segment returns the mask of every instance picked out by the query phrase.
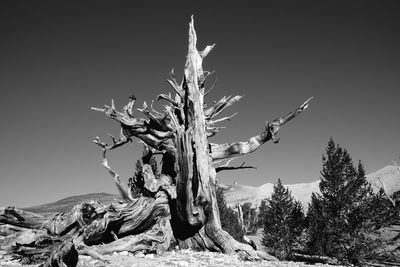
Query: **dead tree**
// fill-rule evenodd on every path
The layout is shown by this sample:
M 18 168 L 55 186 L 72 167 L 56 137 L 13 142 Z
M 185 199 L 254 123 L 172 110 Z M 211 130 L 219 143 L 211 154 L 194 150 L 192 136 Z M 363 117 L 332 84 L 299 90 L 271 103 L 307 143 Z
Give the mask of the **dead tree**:
M 57 218 L 43 222 L 42 218 L 34 226 L 39 229 L 46 227 L 54 234 L 63 238 L 57 242 L 63 244 L 51 256 L 59 261 L 71 253 L 71 244 L 77 252 L 94 256 L 121 250 L 161 253 L 167 249 L 173 240 L 182 248 L 212 251 L 238 255 L 245 259 L 256 260 L 267 255 L 255 251 L 251 246 L 238 242 L 222 229 L 216 199 L 217 171 L 250 168 L 246 166 L 216 168 L 216 163 L 253 152 L 268 141 L 274 140 L 281 126 L 293 119 L 308 107 L 309 100 L 287 115 L 266 123 L 262 132 L 246 141 L 221 144 L 210 143 L 208 138 L 217 134 L 221 128 L 219 123 L 229 120 L 234 116 L 218 117 L 223 111 L 242 98 L 241 96 L 225 97 L 208 106 L 204 100 L 213 88 L 206 88 L 206 81 L 211 73 L 202 69 L 202 62 L 215 45 L 207 46 L 203 51 L 198 51 L 196 46 L 197 38 L 192 17 L 189 27 L 189 41 L 188 52 L 182 81 L 178 82 L 172 70 L 168 81 L 175 94 L 160 94 L 156 99 L 166 101 L 164 112 L 159 112 L 145 102 L 142 108 L 137 108 L 146 118 L 137 117 L 135 109 L 136 98 L 132 95 L 128 103 L 121 111 L 117 111 L 113 101 L 104 108 L 93 108 L 119 123 L 121 128 L 120 138 L 111 137 L 112 143 L 108 144 L 97 138 L 94 142 L 101 147 L 103 158 L 102 164 L 112 176 L 125 203 L 106 206 L 95 203 L 88 203 L 86 207 L 78 206 L 76 210 L 68 214 L 63 214 L 63 227 L 58 226 Z M 135 194 L 131 194 L 130 190 L 119 180 L 119 176 L 109 165 L 106 158 L 106 153 L 131 141 L 136 137 L 148 146 L 148 153 L 142 158 L 143 166 L 143 178 L 134 182 Z M 160 175 L 154 175 L 149 164 L 149 159 L 157 154 L 162 156 L 162 166 Z M 0 218 L 1 223 L 10 223 L 10 218 Z M 18 219 L 14 225 L 19 226 Z M 24 251 L 20 245 L 19 250 Z
M 254 151 L 267 141 L 274 140 L 281 126 L 301 113 L 308 105 L 308 100 L 293 112 L 270 123 L 266 123 L 264 132 L 251 138 L 247 141 L 222 144 L 209 143 L 208 138 L 217 134 L 220 128 L 216 124 L 231 119 L 232 116 L 217 118 L 226 108 L 241 99 L 241 96 L 225 97 L 210 106 L 205 105 L 204 98 L 207 93 L 205 86 L 206 80 L 211 73 L 202 69 L 202 62 L 215 45 L 208 46 L 202 51 L 198 51 L 196 46 L 197 38 L 192 19 L 189 28 L 189 43 L 187 59 L 182 82 L 178 83 L 172 70 L 169 82 L 176 96 L 162 94 L 157 97 L 168 102 L 163 113 L 158 112 L 144 104 L 143 108 L 139 109 L 148 119 L 136 118 L 131 111 L 133 107 L 132 99 L 123 112 L 116 111 L 114 104 L 103 109 L 94 109 L 104 113 L 121 124 L 121 136 L 119 140 L 112 138 L 113 143 L 109 145 L 102 142 L 98 139 L 94 142 L 100 145 L 103 150 L 111 150 L 128 142 L 134 137 L 138 138 L 150 147 L 162 155 L 163 164 L 161 178 L 166 182 L 158 188 L 168 187 L 176 189 L 176 198 L 169 194 L 169 204 L 171 215 L 171 224 L 174 236 L 182 248 L 188 248 L 217 251 L 230 254 L 244 251 L 250 258 L 257 257 L 249 247 L 237 242 L 226 232 L 221 229 L 215 191 L 216 181 L 216 169 L 213 162 L 250 153 Z

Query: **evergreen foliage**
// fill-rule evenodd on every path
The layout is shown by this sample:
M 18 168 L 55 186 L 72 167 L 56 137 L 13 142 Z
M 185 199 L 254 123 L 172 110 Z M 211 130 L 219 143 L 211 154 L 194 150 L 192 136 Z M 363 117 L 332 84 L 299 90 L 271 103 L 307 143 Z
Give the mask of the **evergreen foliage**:
M 160 176 L 160 172 L 158 168 L 158 163 L 156 158 L 150 154 L 148 150 L 145 146 L 143 150 L 143 154 L 142 158 L 136 161 L 134 175 L 128 179 L 128 187 L 130 188 L 131 192 L 133 198 L 137 198 L 143 195 L 146 196 L 148 195 L 148 192 L 145 192 L 143 189 L 144 182 L 142 169 L 144 163 L 148 164 L 149 164 L 152 170 L 152 171 L 156 178 Z M 145 162 L 141 159 L 146 159 Z
M 349 154 L 346 150 L 335 144 L 334 140 L 331 138 L 326 149 L 326 155 L 323 156 L 323 167 L 321 172 L 320 193 L 313 193 L 307 215 L 309 239 L 308 244 L 309 251 L 314 254 L 325 255 L 348 261 L 354 264 L 359 264 L 359 259 L 371 257 L 371 252 L 378 246 L 378 242 L 372 238 L 371 233 L 378 227 L 376 209 L 379 202 L 376 195 L 374 195 L 370 185 L 366 179 L 363 166 L 360 162 L 356 169 Z
M 258 219 L 256 223 L 256 227 L 259 228 L 263 228 L 264 224 L 265 213 L 267 209 L 267 200 L 265 199 L 261 201 L 259 209 L 259 214 Z
M 225 199 L 223 190 L 219 187 L 217 187 L 216 194 L 216 198 L 217 200 L 220 217 L 221 224 L 222 228 L 226 231 L 234 238 L 239 242 L 243 242 L 243 236 L 245 235 L 245 231 L 244 230 L 241 226 L 239 222 L 237 213 L 231 208 L 227 207 Z
M 274 186 L 272 196 L 266 200 L 266 205 L 263 212 L 263 223 L 264 225 L 262 243 L 266 248 L 268 253 L 270 253 L 280 259 L 291 259 L 293 255 L 293 250 L 297 243 L 303 230 L 304 220 L 304 215 L 302 205 L 292 197 L 290 190 L 284 187 L 279 179 L 277 183 Z

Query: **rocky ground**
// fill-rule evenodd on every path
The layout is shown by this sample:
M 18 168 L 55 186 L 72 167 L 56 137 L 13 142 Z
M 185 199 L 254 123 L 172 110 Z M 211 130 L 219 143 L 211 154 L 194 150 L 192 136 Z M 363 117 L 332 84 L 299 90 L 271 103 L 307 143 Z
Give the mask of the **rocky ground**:
M 105 263 L 95 260 L 88 256 L 80 256 L 78 267 L 95 266 L 99 267 L 104 266 L 155 267 L 169 266 L 174 267 L 182 267 L 186 266 L 195 267 L 204 267 L 208 266 L 217 267 L 252 266 L 284 267 L 305 266 L 331 266 L 322 264 L 314 265 L 309 265 L 298 262 L 286 262 L 288 261 L 270 262 L 265 261 L 259 262 L 246 262 L 242 261 L 235 256 L 230 256 L 218 253 L 204 252 L 196 252 L 188 250 L 181 250 L 176 252 L 172 251 L 168 252 L 161 256 L 151 254 L 145 255 L 141 253 L 134 255 L 127 252 L 115 253 L 111 255 L 103 257 L 109 262 Z M 15 261 L 11 260 L 8 255 L 0 255 L 0 266 L 23 266 Z M 23 265 L 26 266 L 39 266 L 37 265 Z

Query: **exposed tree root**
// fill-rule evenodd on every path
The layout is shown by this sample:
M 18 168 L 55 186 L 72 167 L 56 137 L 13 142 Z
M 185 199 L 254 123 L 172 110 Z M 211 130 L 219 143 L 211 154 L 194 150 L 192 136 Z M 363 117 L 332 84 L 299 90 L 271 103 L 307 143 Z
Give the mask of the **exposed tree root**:
M 168 250 L 171 244 L 173 237 L 172 231 L 168 217 L 165 217 L 158 220 L 149 230 L 144 232 L 140 234 L 128 236 L 116 240 L 111 243 L 93 246 L 90 247 L 92 250 L 100 254 L 110 254 L 114 252 L 128 251 L 133 253 L 139 251 L 148 253 L 152 253 L 161 254 Z

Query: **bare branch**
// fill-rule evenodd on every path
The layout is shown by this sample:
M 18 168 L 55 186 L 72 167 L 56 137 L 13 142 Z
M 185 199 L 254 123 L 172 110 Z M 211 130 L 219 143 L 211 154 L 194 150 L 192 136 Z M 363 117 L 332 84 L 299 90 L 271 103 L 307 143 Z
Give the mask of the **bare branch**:
M 112 98 L 111 100 L 111 109 L 114 110 L 115 110 L 114 100 Z
M 382 186 L 385 195 L 392 204 L 394 208 L 395 206 L 396 208 L 396 204 L 393 198 L 391 197 L 390 196 L 385 185 L 382 181 L 380 177 L 377 177 L 378 180 Z
M 110 150 L 125 144 L 134 136 L 140 139 L 148 145 L 159 150 L 164 150 L 163 145 L 167 145 L 171 142 L 168 139 L 173 135 L 171 125 L 167 116 L 156 112 L 155 114 L 151 113 L 146 103 L 144 103 L 143 108 L 138 110 L 142 112 L 149 117 L 150 121 L 142 118 L 134 118 L 131 112 L 127 112 L 133 105 L 135 98 L 131 96 L 130 99 L 130 104 L 121 112 L 116 111 L 113 103 L 112 103 L 111 107 L 105 106 L 105 109 L 91 108 L 94 110 L 103 112 L 109 117 L 117 121 L 121 124 L 121 136 L 119 140 L 110 145 L 102 142 L 97 138 L 93 141 L 104 149 Z
M 102 157 L 103 155 L 102 161 L 102 165 L 106 168 L 109 173 L 114 179 L 118 190 L 120 194 L 120 195 L 124 201 L 130 203 L 134 201 L 130 191 L 124 184 L 120 181 L 119 176 L 108 164 L 107 157 L 106 159 L 106 154 L 107 150 L 105 149 L 103 149 Z
M 395 166 L 396 166 L 399 171 L 400 171 L 400 167 L 394 160 L 393 162 Z
M 154 109 L 153 104 L 154 106 L 154 100 L 152 100 L 150 106 L 153 112 L 159 117 L 163 117 L 165 115 L 161 113 Z
M 305 101 L 300 107 L 295 110 L 296 111 L 291 112 L 284 117 L 279 118 L 274 120 L 273 123 L 274 124 L 279 127 L 288 122 L 294 118 L 298 115 L 303 111 L 308 108 L 309 104 L 309 102 L 314 98 L 312 97 L 311 97 Z
M 134 103 L 135 105 L 136 98 L 132 93 L 129 98 L 129 102 L 128 103 L 123 109 L 123 110 L 126 114 L 132 118 L 134 117 L 133 113 Z
M 149 124 L 147 128 L 147 132 L 149 132 L 159 139 L 168 138 L 173 133 L 169 131 L 171 130 L 167 125 L 167 124 L 165 120 L 165 116 L 162 115 L 157 112 L 156 114 L 151 113 L 148 106 L 146 102 L 143 103 L 143 108 L 141 109 L 136 109 L 146 115 L 150 120 Z
M 180 126 L 179 122 L 176 116 L 173 112 L 171 107 L 169 106 L 165 106 L 165 109 L 167 113 L 171 119 L 172 123 L 175 128 L 179 128 Z
M 174 69 L 172 69 L 170 73 L 170 79 L 167 79 L 167 81 L 177 94 L 181 97 L 182 97 L 184 93 L 182 89 L 182 86 L 177 83 L 176 78 L 174 73 Z
M 91 107 L 91 111 L 92 110 L 100 112 L 106 112 L 106 109 L 97 108 L 95 107 Z
M 218 172 L 228 170 L 246 169 L 256 169 L 256 167 L 252 166 L 244 166 L 245 163 L 244 162 L 239 166 L 232 166 L 218 167 L 216 168 L 216 172 Z
M 178 103 L 173 99 L 172 100 L 171 94 L 167 95 L 163 94 L 161 94 L 157 96 L 156 100 L 159 101 L 161 99 L 165 100 L 172 104 L 173 106 L 178 107 Z
M 137 110 L 145 114 L 146 115 L 150 114 L 149 113 L 148 107 L 146 101 L 143 102 L 143 106 L 140 110 L 140 108 L 137 108 Z
M 240 100 L 243 96 L 239 96 L 239 95 L 234 97 L 228 96 L 229 97 L 224 97 L 213 105 L 214 106 L 204 111 L 204 113 L 205 117 L 209 119 L 213 118 L 218 115 L 224 110 L 228 107 L 232 105 L 234 103 Z
M 216 180 L 216 186 L 217 186 L 222 189 L 222 190 L 227 191 L 233 188 L 233 187 L 237 185 L 237 182 L 234 182 L 234 183 L 230 185 L 225 185 L 218 182 L 220 181 Z
M 111 134 L 109 134 L 112 139 L 113 143 L 111 144 L 107 144 L 101 141 L 99 137 L 97 136 L 95 140 L 93 140 L 93 142 L 100 146 L 103 150 L 110 150 L 116 148 L 125 144 L 131 140 L 129 136 L 125 136 L 123 131 L 121 130 L 120 140 L 116 140 Z
M 230 121 L 232 118 L 238 114 L 238 112 L 235 113 L 230 116 L 225 117 L 215 120 L 211 120 L 207 122 L 208 125 L 212 125 L 217 123 L 222 122 L 226 120 Z
M 215 169 L 217 173 L 221 171 L 228 170 L 246 169 L 251 169 L 249 168 L 256 169 L 256 167 L 252 166 L 244 166 L 245 162 L 244 162 L 239 166 L 229 166 L 230 162 L 234 160 L 236 158 L 230 158 L 226 163 L 226 164 L 216 167 Z
M 204 93 L 204 96 L 208 95 L 215 87 L 218 81 L 218 79 L 215 79 L 214 83 L 213 84 L 208 91 Z
M 209 53 L 215 46 L 215 44 L 211 45 L 206 46 L 206 47 L 203 51 L 199 51 L 200 56 L 203 58 L 205 58 Z
M 284 117 L 277 118 L 271 123 L 266 122 L 266 127 L 265 131 L 258 135 L 251 138 L 245 142 L 240 142 L 221 144 L 211 144 L 211 155 L 214 161 L 215 160 L 233 157 L 246 154 L 253 152 L 266 142 L 270 140 L 275 140 L 275 137 L 279 130 L 282 125 L 288 122 L 299 115 L 303 111 L 308 107 L 308 102 L 313 98 L 311 97 L 306 101 L 298 108 Z

